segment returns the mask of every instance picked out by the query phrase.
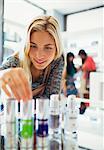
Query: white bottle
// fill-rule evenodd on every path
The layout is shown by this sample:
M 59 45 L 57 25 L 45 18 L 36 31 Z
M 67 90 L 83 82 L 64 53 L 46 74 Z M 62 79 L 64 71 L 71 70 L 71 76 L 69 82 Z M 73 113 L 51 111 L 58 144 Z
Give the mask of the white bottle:
M 15 127 L 16 122 L 15 117 L 15 102 L 17 101 L 13 98 L 7 98 L 9 99 L 5 99 L 4 104 L 4 113 L 5 127 L 5 149 L 16 149 L 16 142 Z
M 48 127 L 49 111 L 49 99 L 47 98 L 39 97 L 41 98 L 37 98 L 36 101 L 36 135 L 37 147 L 38 149 L 44 147 L 47 149 L 48 145 L 49 145 L 48 134 Z
M 59 136 L 60 133 L 61 135 L 60 122 L 61 117 L 60 108 L 60 104 L 59 95 L 58 94 L 54 94 L 50 96 L 50 108 L 49 123 L 49 134 L 50 134 L 54 136 Z
M 17 103 L 16 110 L 16 135 L 18 138 L 19 143 L 18 144 L 20 145 L 18 145 L 20 149 L 27 149 L 31 150 L 33 149 L 34 133 L 34 99 L 30 99 L 32 100 L 29 100 L 25 102 L 22 99 L 20 102 L 20 112 L 18 112 L 18 106 L 19 106 L 17 102 L 16 105 Z
M 50 150 L 54 149 L 57 150 L 61 150 L 61 120 L 62 118 L 60 108 L 61 104 L 60 106 L 61 102 L 59 96 L 59 94 L 52 94 L 50 97 L 50 108 L 49 123 L 49 127 L 50 143 Z
M 75 95 L 72 95 L 68 96 L 66 109 L 65 118 L 64 130 L 65 136 L 65 137 L 69 138 L 67 137 L 73 138 L 77 138 L 77 123 L 78 113 L 78 109 L 75 98 Z

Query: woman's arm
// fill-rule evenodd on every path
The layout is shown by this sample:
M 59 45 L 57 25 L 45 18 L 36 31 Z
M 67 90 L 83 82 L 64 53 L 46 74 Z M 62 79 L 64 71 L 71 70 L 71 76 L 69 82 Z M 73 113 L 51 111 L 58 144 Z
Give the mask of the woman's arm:
M 62 87 L 63 93 L 66 97 L 67 95 L 67 91 L 66 78 L 67 74 L 66 69 L 65 67 L 62 74 Z
M 12 68 L 16 67 L 20 67 L 20 63 L 19 58 L 18 58 L 14 56 L 9 56 L 6 60 L 5 59 L 0 67 L 0 70 L 9 69 L 7 68 L 11 68 L 14 67 Z

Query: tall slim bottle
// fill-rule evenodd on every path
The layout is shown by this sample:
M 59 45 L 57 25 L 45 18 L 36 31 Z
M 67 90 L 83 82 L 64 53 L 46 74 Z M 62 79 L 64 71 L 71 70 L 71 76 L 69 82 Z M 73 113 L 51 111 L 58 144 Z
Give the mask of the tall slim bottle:
M 16 129 L 18 133 L 19 144 L 19 148 L 23 150 L 25 149 L 26 150 L 28 149 L 31 150 L 29 149 L 33 150 L 34 144 L 34 100 L 29 100 L 25 102 L 21 100 L 20 103 L 20 109 L 19 116 L 17 115 L 15 116 L 18 116 L 16 120 L 16 128 L 18 129 Z
M 4 106 L 2 102 L 1 103 L 1 98 L 0 100 L 0 150 L 4 150 L 5 146 L 4 148 L 5 145 L 4 144 L 5 138 L 4 140 L 4 135 L 2 129 L 3 131 L 4 119 L 4 114 L 3 109 L 4 111 Z
M 53 135 L 53 136 L 57 135 L 58 137 L 61 132 L 60 127 L 60 120 L 61 118 L 60 113 L 61 115 L 60 110 L 60 106 L 59 95 L 58 94 L 54 94 L 50 96 L 50 108 L 49 123 L 49 133 Z
M 77 123 L 78 113 L 78 109 L 75 97 L 75 95 L 69 95 L 67 100 L 67 104 L 65 118 L 65 128 L 64 129 L 65 135 L 69 135 L 69 134 L 73 136 L 71 137 L 77 137 Z
M 70 147 L 70 149 L 74 149 L 77 150 L 78 145 L 77 144 L 77 125 L 78 113 L 78 109 L 75 97 L 75 95 L 69 95 L 67 100 L 67 104 L 65 116 L 64 132 L 65 136 L 65 141 L 64 145 L 66 150 L 68 150 L 68 147 Z
M 48 131 L 48 127 L 49 111 L 49 99 L 45 98 L 40 98 L 36 99 L 36 136 L 37 144 L 37 148 L 41 147 L 42 148 L 44 147 L 46 150 L 49 144 L 48 139 L 49 139 L 48 134 L 49 134 Z
M 60 112 L 61 108 L 60 110 L 60 105 L 59 94 L 52 94 L 50 97 L 50 106 L 49 121 L 49 128 L 50 144 L 50 150 L 54 149 L 59 150 L 61 150 L 61 141 L 62 143 L 61 138 L 61 121 L 62 117 L 61 113 L 63 112 Z
M 15 118 L 15 104 L 16 100 L 13 98 L 7 98 L 9 99 L 5 99 L 4 106 L 4 112 L 5 126 L 6 131 L 5 134 L 5 148 L 6 150 L 8 149 L 12 150 L 16 149 L 16 136 L 15 132 L 16 134 L 15 129 L 15 123 L 16 125 Z

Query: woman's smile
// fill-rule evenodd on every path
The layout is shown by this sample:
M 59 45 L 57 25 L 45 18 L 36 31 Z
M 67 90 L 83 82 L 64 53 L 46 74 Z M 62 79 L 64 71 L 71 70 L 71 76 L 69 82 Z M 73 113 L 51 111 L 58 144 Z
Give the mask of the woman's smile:
M 47 61 L 36 59 L 34 59 L 35 62 L 39 64 L 42 64 L 46 62 Z

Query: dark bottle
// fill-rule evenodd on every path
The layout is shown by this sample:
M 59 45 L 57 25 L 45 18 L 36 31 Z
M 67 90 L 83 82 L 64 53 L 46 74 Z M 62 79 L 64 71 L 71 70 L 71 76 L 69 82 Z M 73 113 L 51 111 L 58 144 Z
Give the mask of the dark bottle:
M 0 150 L 5 150 L 5 140 L 4 136 L 1 136 L 0 134 Z

